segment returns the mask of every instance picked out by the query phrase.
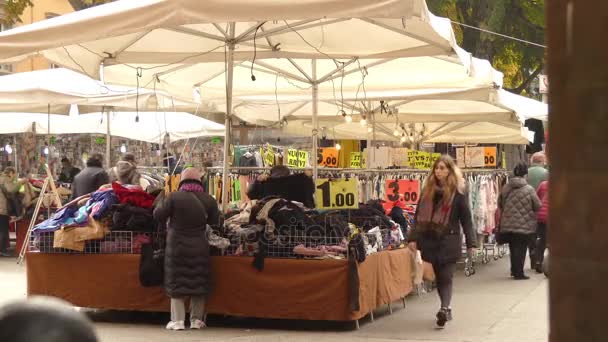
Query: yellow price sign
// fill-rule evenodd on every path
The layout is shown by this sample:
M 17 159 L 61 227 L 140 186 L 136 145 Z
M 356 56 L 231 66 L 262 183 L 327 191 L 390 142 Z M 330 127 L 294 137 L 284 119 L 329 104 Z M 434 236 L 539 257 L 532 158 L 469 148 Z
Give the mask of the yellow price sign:
M 321 209 L 358 209 L 358 183 L 356 179 L 316 179 L 316 192 L 315 192 L 316 208 Z
M 361 168 L 362 164 L 362 159 L 361 152 L 351 152 L 350 157 L 350 168 Z
M 292 167 L 299 167 L 298 158 L 298 151 L 295 149 L 288 149 L 287 158 L 287 166 Z
M 484 147 L 484 166 L 489 167 L 496 167 L 497 163 L 497 148 L 495 147 Z
M 441 153 L 432 153 L 430 156 L 430 162 L 428 166 L 429 169 L 431 169 L 436 161 L 441 157 Z
M 308 166 L 309 157 L 309 153 L 306 151 L 299 151 L 297 152 L 298 156 L 298 163 L 297 167 L 300 168 L 304 168 Z
M 268 146 L 263 153 L 264 163 L 266 167 L 270 167 L 274 166 L 275 162 L 275 154 L 272 147 Z

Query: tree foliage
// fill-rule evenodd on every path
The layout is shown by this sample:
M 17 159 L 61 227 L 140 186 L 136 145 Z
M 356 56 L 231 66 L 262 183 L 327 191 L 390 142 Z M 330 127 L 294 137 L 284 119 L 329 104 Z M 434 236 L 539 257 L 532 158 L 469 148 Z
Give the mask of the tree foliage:
M 30 7 L 35 5 L 35 1 L 29 0 L 7 0 L 4 6 L 4 16 L 0 18 L 0 21 L 10 25 L 21 22 L 20 16 L 22 15 L 26 8 Z M 77 10 L 95 6 L 113 1 L 114 0 L 66 0 L 71 4 L 73 8 Z
M 21 22 L 20 16 L 26 8 L 33 5 L 32 0 L 9 0 L 5 2 L 4 6 L 0 5 L 0 12 L 4 12 L 0 19 L 3 23 L 11 25 L 17 22 Z
M 545 17 L 544 6 L 545 0 L 427 0 L 430 10 L 437 15 L 448 17 L 453 21 L 532 42 L 543 44 L 545 39 Z M 516 93 L 526 93 L 532 81 L 542 72 L 545 52 L 543 48 L 455 24 L 453 24 L 459 44 L 465 49 L 477 57 L 490 60 L 495 68 L 503 72 L 505 76 L 504 87 Z

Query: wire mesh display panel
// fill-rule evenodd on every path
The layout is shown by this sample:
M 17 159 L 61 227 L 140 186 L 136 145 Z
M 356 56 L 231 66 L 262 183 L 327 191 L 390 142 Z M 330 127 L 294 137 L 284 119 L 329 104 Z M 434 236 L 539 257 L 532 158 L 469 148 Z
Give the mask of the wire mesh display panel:
M 141 251 L 141 245 L 153 241 L 164 241 L 164 233 L 156 233 L 125 231 L 112 231 L 102 239 L 85 241 L 81 243 L 71 243 L 70 249 L 66 248 L 55 248 L 55 236 L 54 232 L 45 232 L 32 235 L 29 242 L 28 251 L 31 252 L 48 253 L 83 254 L 139 254 Z

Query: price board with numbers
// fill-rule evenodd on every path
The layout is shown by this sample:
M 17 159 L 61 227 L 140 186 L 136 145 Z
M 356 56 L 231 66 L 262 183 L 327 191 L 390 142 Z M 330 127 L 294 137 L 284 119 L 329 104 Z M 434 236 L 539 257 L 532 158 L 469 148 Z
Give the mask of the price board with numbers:
M 328 148 L 321 148 L 320 150 L 318 162 L 319 165 L 329 167 L 337 167 L 338 163 L 339 154 L 338 150 L 334 147 L 330 147 Z
M 497 165 L 497 148 L 495 147 L 484 147 L 484 166 L 487 167 L 496 167 Z
M 316 208 L 321 209 L 356 209 L 359 207 L 358 198 L 358 183 L 356 179 L 316 179 L 316 190 L 315 194 Z
M 402 201 L 406 204 L 417 204 L 420 197 L 420 184 L 419 180 L 386 180 L 386 202 L 393 202 Z
M 361 168 L 362 164 L 361 163 L 361 152 L 351 152 L 350 157 L 350 168 Z
M 298 151 L 295 149 L 288 149 L 287 158 L 287 166 L 291 167 L 295 167 L 294 168 L 299 166 L 298 159 Z

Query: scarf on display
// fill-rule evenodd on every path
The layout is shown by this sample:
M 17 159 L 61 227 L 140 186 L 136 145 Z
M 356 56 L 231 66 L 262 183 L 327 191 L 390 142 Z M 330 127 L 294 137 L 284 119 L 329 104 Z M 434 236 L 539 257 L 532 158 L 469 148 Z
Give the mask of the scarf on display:
M 180 183 L 179 189 L 180 191 L 189 192 L 204 192 L 204 189 L 201 182 L 196 180 L 185 180 Z
M 452 206 L 455 192 L 447 203 L 443 199 L 444 193 L 443 189 L 436 188 L 434 198 L 431 196 L 423 196 L 418 206 L 417 226 L 425 230 L 429 229 L 434 231 L 443 232 L 447 230 L 452 212 Z

